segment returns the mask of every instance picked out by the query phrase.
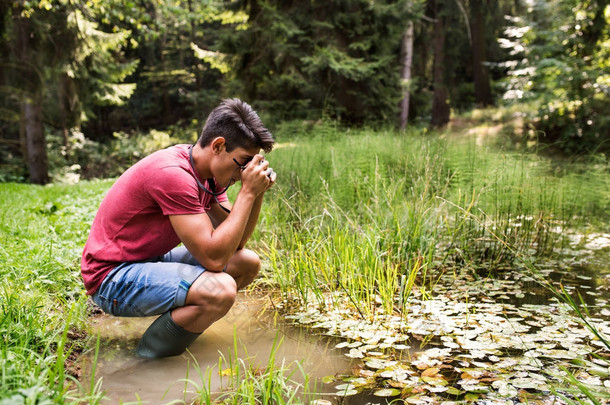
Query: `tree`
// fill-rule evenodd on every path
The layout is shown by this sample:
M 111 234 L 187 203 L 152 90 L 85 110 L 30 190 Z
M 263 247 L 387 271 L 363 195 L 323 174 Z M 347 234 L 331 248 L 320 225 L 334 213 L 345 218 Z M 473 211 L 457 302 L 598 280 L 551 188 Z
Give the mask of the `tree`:
M 470 10 L 470 24 L 472 36 L 472 61 L 475 90 L 476 103 L 480 106 L 484 107 L 492 104 L 492 94 L 491 94 L 489 73 L 485 64 L 487 61 L 487 38 L 485 26 L 486 4 L 481 0 L 469 0 Z
M 607 112 L 610 108 L 610 53 L 608 44 L 610 40 L 608 6 L 608 0 L 568 1 L 533 1 L 526 14 L 528 18 L 513 18 L 515 25 L 508 28 L 502 42 L 516 56 L 515 67 L 510 72 L 506 98 L 521 101 L 526 100 L 537 105 L 537 109 L 533 109 L 531 118 L 543 140 L 554 144 L 560 149 L 569 153 L 591 151 L 600 147 L 608 149 L 610 138 L 610 119 Z
M 334 2 L 260 0 L 240 3 L 249 16 L 248 29 L 228 34 L 224 46 L 224 51 L 236 57 L 235 69 L 247 98 L 284 117 L 289 117 L 325 114 L 356 124 L 366 121 L 395 121 L 401 95 L 399 61 L 401 40 L 407 15 L 406 1 L 383 1 L 345 0 Z
M 8 16 L 2 37 L 8 51 L 6 57 L 2 59 L 2 65 L 7 67 L 2 78 L 4 93 L 19 94 L 13 108 L 18 112 L 21 136 L 25 138 L 25 158 L 31 182 L 43 184 L 49 181 L 45 131 L 45 124 L 60 127 L 65 135 L 67 126 L 77 126 L 90 115 L 90 104 L 116 104 L 129 97 L 135 86 L 120 83 L 135 67 L 134 63 L 120 63 L 120 49 L 126 41 L 128 33 L 124 32 L 106 33 L 98 30 L 98 24 L 90 19 L 93 15 L 93 3 L 99 6 L 100 1 L 84 3 L 72 3 L 67 0 L 47 0 L 38 2 L 15 2 L 8 6 Z
M 444 2 L 444 0 L 432 0 L 432 8 L 435 20 L 434 24 L 433 41 L 434 52 L 433 75 L 433 87 L 434 91 L 432 113 L 430 125 L 436 128 L 443 127 L 449 122 L 450 112 L 446 79 L 446 75 L 445 44 L 447 28 L 447 19 L 446 15 L 448 6 Z

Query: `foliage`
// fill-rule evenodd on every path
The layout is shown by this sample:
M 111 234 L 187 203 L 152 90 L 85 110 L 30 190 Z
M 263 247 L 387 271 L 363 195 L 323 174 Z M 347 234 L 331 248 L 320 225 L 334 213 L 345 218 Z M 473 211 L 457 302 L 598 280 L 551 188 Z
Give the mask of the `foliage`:
M 250 15 L 247 29 L 227 33 L 222 46 L 226 53 L 236 55 L 236 73 L 241 80 L 241 92 L 266 110 L 274 111 L 275 118 L 291 118 L 309 115 L 318 116 L 322 113 L 353 123 L 366 121 L 395 121 L 400 94 L 399 71 L 398 66 L 401 38 L 406 18 L 415 18 L 406 1 L 392 2 L 369 2 L 361 0 L 348 0 L 332 3 L 300 1 L 288 2 L 269 0 L 252 3 L 240 2 Z
M 145 133 L 130 134 L 123 132 L 117 132 L 113 134 L 113 140 L 106 142 L 99 142 L 88 139 L 82 132 L 73 130 L 68 135 L 68 146 L 64 145 L 64 140 L 50 133 L 47 137 L 50 148 L 50 171 L 54 182 L 74 184 L 83 179 L 100 179 L 117 177 L 142 158 L 156 151 L 178 143 L 194 143 L 198 136 L 197 129 L 179 126 L 171 126 L 162 131 L 154 129 Z
M 508 38 L 502 39 L 504 45 L 522 58 L 511 71 L 507 98 L 536 100 L 540 105 L 530 117 L 541 140 L 553 143 L 560 149 L 569 153 L 591 152 L 600 149 L 607 150 L 610 143 L 610 119 L 607 113 L 610 109 L 610 33 L 608 26 L 610 20 L 610 5 L 604 0 L 572 1 L 532 1 L 526 16 L 512 18 L 515 25 L 506 31 Z

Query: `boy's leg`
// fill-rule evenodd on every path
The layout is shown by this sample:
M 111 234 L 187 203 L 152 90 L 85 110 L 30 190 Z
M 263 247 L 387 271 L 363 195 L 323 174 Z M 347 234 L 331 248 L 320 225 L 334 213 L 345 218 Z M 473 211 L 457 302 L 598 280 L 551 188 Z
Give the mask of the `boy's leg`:
M 138 354 L 147 357 L 162 357 L 180 354 L 211 324 L 225 315 L 234 303 L 237 289 L 245 286 L 253 280 L 260 267 L 260 261 L 255 253 L 245 249 L 239 250 L 230 261 L 226 269 L 226 273 L 205 271 L 184 247 L 173 249 L 158 262 L 130 263 L 120 266 L 108 278 L 93 299 L 107 312 L 120 316 L 145 316 L 163 314 L 150 326 L 141 339 L 137 350 Z
M 237 289 L 241 290 L 251 283 L 257 275 L 260 269 L 260 259 L 256 253 L 248 249 L 238 249 L 225 269 L 225 272 L 231 275 L 235 280 L 237 284 Z M 179 262 L 194 265 L 198 265 L 197 261 L 183 245 L 175 248 L 161 258 L 161 261 L 168 262 Z

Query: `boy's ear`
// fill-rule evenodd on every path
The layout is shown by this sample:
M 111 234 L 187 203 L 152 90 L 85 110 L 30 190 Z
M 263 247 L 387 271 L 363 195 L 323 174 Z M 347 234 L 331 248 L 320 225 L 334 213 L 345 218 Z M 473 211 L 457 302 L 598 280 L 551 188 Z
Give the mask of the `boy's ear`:
M 211 144 L 212 150 L 215 154 L 218 154 L 224 150 L 225 150 L 226 146 L 226 142 L 224 137 L 217 137 L 212 140 Z

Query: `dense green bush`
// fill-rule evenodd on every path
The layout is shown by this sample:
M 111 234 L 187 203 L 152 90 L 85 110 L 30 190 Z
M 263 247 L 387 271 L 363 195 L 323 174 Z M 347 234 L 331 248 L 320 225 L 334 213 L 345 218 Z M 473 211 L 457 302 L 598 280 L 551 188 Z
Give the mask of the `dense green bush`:
M 526 19 L 515 19 L 516 25 L 507 30 L 508 39 L 504 43 L 522 57 L 510 74 L 508 98 L 535 100 L 540 108 L 530 111 L 529 118 L 540 140 L 552 144 L 562 151 L 568 153 L 590 152 L 600 150 L 610 150 L 610 72 L 610 33 L 608 29 L 610 15 L 605 1 L 533 1 Z
M 190 127 L 171 126 L 164 130 L 152 130 L 146 133 L 135 133 L 129 134 L 122 132 L 115 133 L 113 139 L 109 142 L 98 142 L 88 139 L 80 132 L 73 131 L 69 137 L 67 146 L 59 136 L 48 135 L 50 168 L 53 180 L 57 182 L 75 183 L 82 179 L 104 178 L 117 177 L 128 168 L 142 158 L 156 151 L 178 143 L 194 143 L 198 136 L 195 120 Z

